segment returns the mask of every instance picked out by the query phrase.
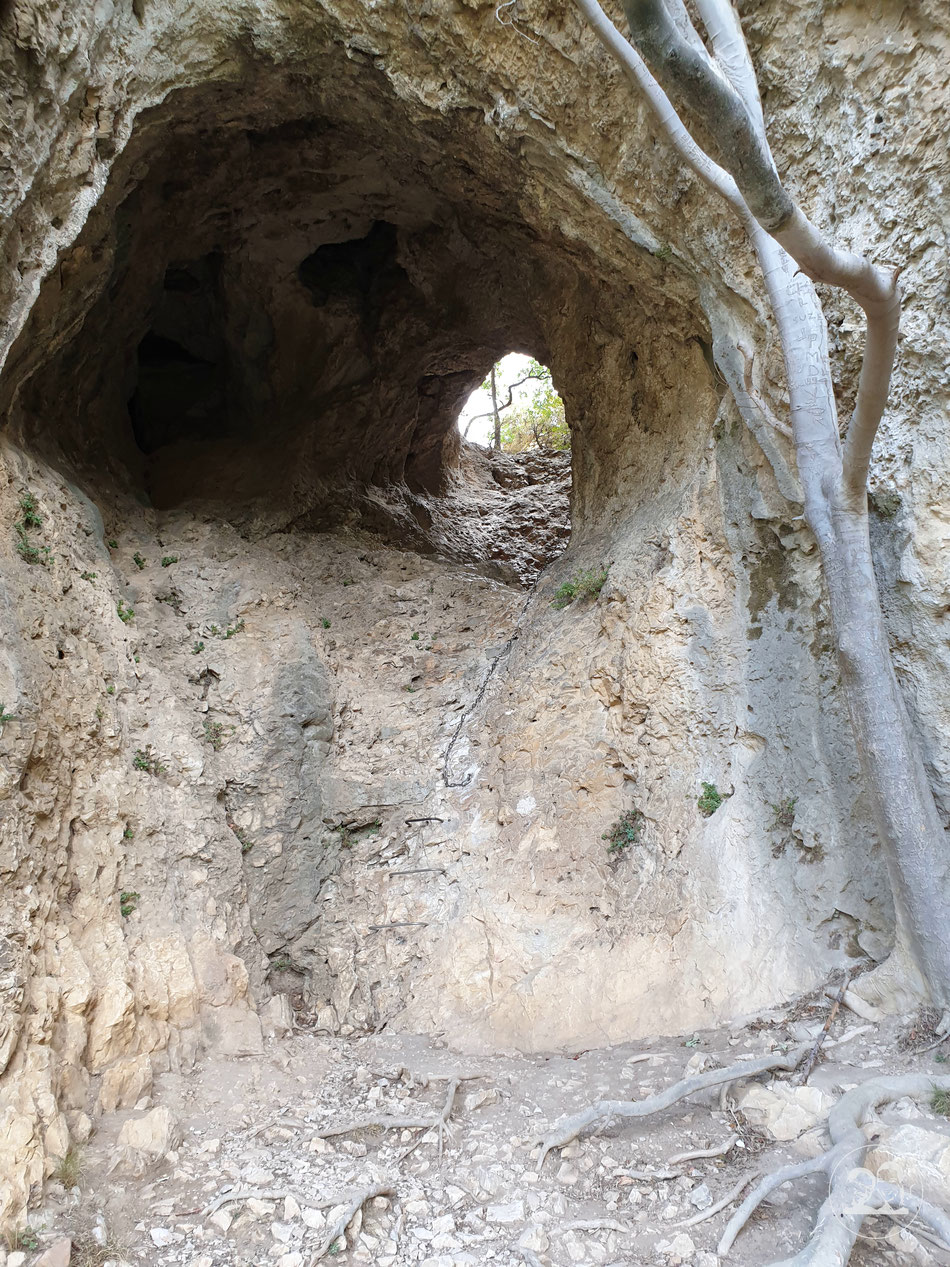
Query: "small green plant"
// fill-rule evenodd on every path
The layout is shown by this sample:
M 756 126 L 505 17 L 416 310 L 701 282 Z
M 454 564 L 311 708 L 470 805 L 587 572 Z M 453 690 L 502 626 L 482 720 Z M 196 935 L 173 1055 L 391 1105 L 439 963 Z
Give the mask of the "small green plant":
M 414 632 L 411 636 L 411 640 L 417 641 L 420 639 L 420 635 L 418 632 Z
M 112 697 L 115 693 L 116 688 L 114 683 L 109 683 L 106 688 L 106 693 Z
M 323 629 L 328 629 L 331 627 L 331 621 L 327 618 L 323 617 L 320 622 Z
M 28 1225 L 14 1235 L 17 1249 L 32 1251 L 37 1249 L 40 1243 L 38 1232 Z
M 334 1257 L 339 1255 L 342 1251 L 342 1243 L 340 1239 L 337 1239 L 332 1242 L 327 1251 L 329 1255 Z
M 272 968 L 278 971 L 288 969 L 291 965 L 291 958 L 287 955 L 279 955 L 272 963 Z
M 406 684 L 403 688 L 405 692 L 410 693 L 417 693 L 418 688 L 410 684 Z
M 91 582 L 97 580 L 97 572 L 84 571 L 80 573 L 80 579 Z
M 167 768 L 159 759 L 150 744 L 143 749 L 136 750 L 133 760 L 133 765 L 135 769 L 157 776 L 166 772 Z
M 934 1054 L 934 1060 L 938 1063 L 948 1063 L 948 1056 L 944 1054 Z
M 240 844 L 242 856 L 250 853 L 254 846 L 247 834 L 244 830 L 236 826 L 232 826 L 231 830 Z
M 786 797 L 775 803 L 771 803 L 771 808 L 773 812 L 773 819 L 769 826 L 771 830 L 779 830 L 788 831 L 792 829 L 794 825 L 797 798 L 791 797 Z
M 726 798 L 718 790 L 714 784 L 703 781 L 701 785 L 702 793 L 697 802 L 700 813 L 705 817 L 711 817 L 721 806 Z
M 601 838 L 607 842 L 607 849 L 608 855 L 618 856 L 623 854 L 633 845 L 640 843 L 643 827 L 645 821 L 643 813 L 635 808 L 625 812 Z
M 685 1040 L 680 1044 L 684 1047 L 689 1048 L 696 1048 L 702 1045 L 703 1039 L 697 1035 Z
M 205 648 L 205 643 L 202 641 L 197 641 L 193 644 L 192 651 L 192 655 L 199 655 Z
M 223 723 L 211 720 L 207 718 L 203 720 L 204 739 L 211 745 L 215 751 L 219 751 L 223 745 L 224 739 L 225 727 Z
M 141 897 L 140 893 L 133 891 L 122 891 L 120 894 L 120 913 L 125 918 L 129 917 L 137 908 L 137 905 Z
M 600 593 L 608 577 L 608 569 L 604 568 L 598 571 L 590 569 L 579 571 L 555 591 L 554 598 L 551 605 L 557 610 L 562 610 L 578 599 L 584 597 L 596 598 Z
M 668 261 L 672 258 L 673 254 L 671 246 L 668 244 L 661 244 L 653 253 L 654 257 L 664 262 Z
M 161 557 L 161 567 L 166 568 L 179 562 L 179 556 L 166 555 Z
M 52 556 L 50 549 L 47 545 L 37 546 L 31 542 L 22 523 L 16 523 L 15 528 L 17 536 L 16 550 L 20 557 L 26 562 L 32 565 L 46 566 L 51 562 Z
M 950 1117 L 950 1090 L 935 1088 L 931 1099 L 931 1107 L 935 1113 L 943 1116 Z
M 123 832 L 123 838 L 128 839 L 132 839 L 134 836 L 134 831 L 131 827 L 127 825 Z
M 62 1184 L 65 1189 L 70 1190 L 78 1186 L 82 1177 L 83 1167 L 81 1151 L 76 1146 L 71 1146 L 57 1164 L 52 1176 L 54 1180 Z
M 223 635 L 224 639 L 228 639 L 245 630 L 245 622 L 243 618 L 241 618 L 232 626 L 228 626 Z
M 354 584 L 354 581 L 351 579 L 344 579 L 342 583 L 345 588 Z
M 0 703 L 0 727 L 11 721 L 16 720 L 16 715 L 8 712 L 6 710 L 5 704 Z
M 117 604 L 117 613 L 121 621 L 125 624 L 129 624 L 134 619 L 135 613 L 133 608 L 120 599 Z
M 147 565 L 147 561 L 140 553 L 136 552 L 133 556 L 133 562 L 139 570 L 144 570 Z
M 109 539 L 107 543 L 108 549 L 115 550 L 119 548 L 117 540 L 113 539 Z
M 39 514 L 35 497 L 30 492 L 20 499 L 20 507 L 24 513 L 22 523 L 25 529 L 40 527 L 43 522 L 42 518 Z

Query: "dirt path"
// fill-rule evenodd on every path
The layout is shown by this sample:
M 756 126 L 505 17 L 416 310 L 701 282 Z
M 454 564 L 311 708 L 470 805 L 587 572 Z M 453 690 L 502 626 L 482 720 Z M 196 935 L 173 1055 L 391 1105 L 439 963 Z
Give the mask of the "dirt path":
M 641 1098 L 700 1068 L 734 1063 L 818 1031 L 818 1018 L 575 1054 L 463 1056 L 429 1039 L 384 1035 L 351 1041 L 296 1035 L 272 1042 L 264 1058 L 206 1062 L 187 1075 L 163 1075 L 136 1111 L 104 1116 L 84 1152 L 82 1186 L 70 1194 L 54 1184 L 36 1221 L 41 1249 L 58 1234 L 74 1236 L 72 1267 L 108 1261 L 191 1267 L 306 1267 L 324 1245 L 326 1259 L 344 1263 L 452 1267 L 482 1263 L 598 1267 L 643 1264 L 716 1266 L 715 1245 L 734 1206 L 695 1226 L 682 1226 L 733 1188 L 744 1173 L 814 1154 L 824 1145 L 823 1113 L 839 1092 L 879 1071 L 946 1070 L 939 1050 L 917 1054 L 900 1049 L 901 1030 L 890 1023 L 857 1033 L 861 1023 L 849 1015 L 834 1023 L 831 1040 L 843 1038 L 800 1091 L 788 1090 L 768 1121 L 782 1142 L 754 1126 L 755 1104 L 782 1080 L 763 1075 L 751 1091 L 708 1092 L 643 1121 L 614 1124 L 553 1153 L 538 1176 L 535 1143 L 556 1120 L 603 1096 Z M 728 1261 L 751 1267 L 801 1247 L 823 1196 L 821 1179 L 811 1179 L 777 1194 L 740 1237 Z M 169 1107 L 178 1124 L 181 1143 L 157 1166 L 136 1177 L 124 1161 L 110 1174 L 120 1127 L 154 1104 Z M 873 1220 L 851 1263 L 948 1262 L 950 1256 L 921 1244 L 885 1220 Z M 373 1125 L 324 1138 L 321 1133 L 370 1118 L 437 1120 L 453 1079 L 460 1079 L 441 1142 L 438 1131 Z M 371 1199 L 343 1236 L 332 1233 L 351 1197 L 375 1185 L 393 1193 Z M 950 1124 L 906 1103 L 883 1114 L 893 1124 L 928 1117 L 927 1127 L 950 1133 Z M 735 1140 L 726 1155 L 670 1164 L 675 1155 L 720 1145 Z

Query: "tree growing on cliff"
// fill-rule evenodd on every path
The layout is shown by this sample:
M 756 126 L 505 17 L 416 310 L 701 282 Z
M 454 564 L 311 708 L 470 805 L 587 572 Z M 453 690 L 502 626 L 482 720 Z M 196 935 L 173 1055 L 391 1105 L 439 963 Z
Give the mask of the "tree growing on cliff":
M 783 352 L 789 400 L 789 425 L 775 420 L 752 388 L 749 372 L 733 390 L 740 413 L 753 424 L 763 417 L 793 439 L 803 493 L 805 518 L 819 547 L 833 624 L 836 653 L 857 753 L 887 862 L 896 915 L 896 944 L 887 962 L 861 979 L 859 989 L 869 1001 L 910 1001 L 928 994 L 944 1013 L 944 1033 L 950 1004 L 950 849 L 892 664 L 871 555 L 867 500 L 867 478 L 873 442 L 885 408 L 896 352 L 901 309 L 899 270 L 877 266 L 862 253 L 836 247 L 806 216 L 782 184 L 768 143 L 756 75 L 732 0 L 692 0 L 698 28 L 683 0 L 623 0 L 631 40 L 621 34 L 594 0 L 575 0 L 605 47 L 652 109 L 675 153 L 740 220 L 758 260 Z M 867 1185 L 847 1189 L 857 1159 L 828 1170 L 831 1192 L 810 1244 L 788 1264 L 817 1266 L 845 1263 L 866 1212 L 907 1194 Z M 857 397 L 841 439 L 833 388 L 827 326 L 815 282 L 843 289 L 865 313 L 865 341 Z M 763 1195 L 764 1180 L 738 1213 L 739 1227 Z

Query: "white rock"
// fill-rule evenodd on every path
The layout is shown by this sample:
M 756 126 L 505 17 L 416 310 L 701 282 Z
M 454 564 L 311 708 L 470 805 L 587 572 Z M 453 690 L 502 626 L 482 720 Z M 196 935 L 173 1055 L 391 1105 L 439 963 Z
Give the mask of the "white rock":
M 793 1140 L 803 1133 L 826 1121 L 829 1112 L 834 1103 L 834 1098 L 818 1088 L 809 1086 L 795 1087 L 787 1083 L 776 1082 L 769 1086 L 752 1084 L 744 1088 L 737 1097 L 737 1105 L 751 1124 L 768 1131 L 777 1141 Z
M 484 1213 L 488 1222 L 497 1224 L 508 1225 L 523 1222 L 525 1217 L 524 1203 L 521 1199 L 509 1203 L 493 1205 L 489 1205 Z
M 225 1209 L 220 1209 L 210 1216 L 209 1221 L 219 1228 L 222 1232 L 227 1233 L 233 1222 L 233 1216 Z
M 169 1229 L 161 1227 L 153 1227 L 149 1232 L 150 1239 L 155 1246 L 159 1248 L 164 1248 L 182 1242 L 184 1238 L 183 1234 L 174 1232 Z
M 708 1208 L 712 1203 L 713 1199 L 707 1184 L 701 1183 L 691 1190 L 688 1195 L 689 1202 L 698 1210 L 703 1210 Z

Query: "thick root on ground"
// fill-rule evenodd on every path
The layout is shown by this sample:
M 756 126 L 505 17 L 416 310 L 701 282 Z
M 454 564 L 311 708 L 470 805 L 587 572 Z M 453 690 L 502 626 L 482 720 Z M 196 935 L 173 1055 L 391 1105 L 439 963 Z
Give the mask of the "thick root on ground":
M 830 1111 L 828 1125 L 832 1146 L 824 1155 L 798 1164 L 783 1167 L 761 1181 L 729 1221 L 718 1246 L 718 1254 L 723 1258 L 761 1201 L 782 1184 L 811 1173 L 822 1172 L 828 1176 L 829 1194 L 817 1218 L 815 1230 L 807 1245 L 795 1257 L 775 1263 L 771 1267 L 844 1267 L 866 1218 L 878 1212 L 910 1211 L 950 1248 L 950 1219 L 944 1212 L 895 1185 L 882 1181 L 862 1167 L 870 1145 L 861 1128 L 867 1115 L 882 1104 L 907 1096 L 917 1099 L 929 1098 L 935 1090 L 950 1090 L 950 1076 L 936 1077 L 919 1074 L 871 1079 L 847 1092 Z
M 310 1260 L 309 1267 L 313 1267 L 331 1250 L 333 1246 L 345 1233 L 348 1226 L 366 1202 L 378 1197 L 394 1197 L 395 1188 L 390 1183 L 380 1183 L 357 1192 L 348 1203 L 344 1211 L 330 1229 L 320 1247 Z
M 634 1118 L 648 1116 L 667 1108 L 690 1095 L 752 1077 L 774 1069 L 792 1070 L 807 1049 L 807 1045 L 801 1045 L 786 1054 L 778 1053 L 704 1073 L 681 1081 L 661 1092 L 640 1101 L 600 1101 L 578 1114 L 562 1119 L 541 1143 L 541 1150 L 537 1167 L 540 1174 L 549 1151 L 568 1144 L 587 1128 L 613 1117 Z

